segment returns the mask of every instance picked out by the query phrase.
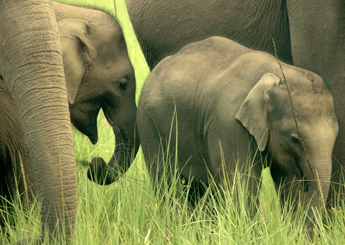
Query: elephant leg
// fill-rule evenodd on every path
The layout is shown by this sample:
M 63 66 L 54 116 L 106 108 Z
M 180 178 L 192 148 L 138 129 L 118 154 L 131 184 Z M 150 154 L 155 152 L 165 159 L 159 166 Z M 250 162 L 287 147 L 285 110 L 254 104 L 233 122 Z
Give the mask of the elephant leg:
M 143 150 L 146 154 L 144 152 L 145 159 L 148 159 L 146 163 L 150 176 L 153 187 L 157 195 L 162 196 L 170 186 L 173 178 L 174 172 L 174 166 L 176 158 L 174 152 L 170 151 L 167 145 L 166 138 L 158 138 L 154 141 L 151 141 L 145 150 L 143 145 Z
M 6 201 L 11 195 L 11 189 L 8 184 L 10 184 L 8 182 L 14 183 L 14 178 L 10 174 L 8 177 L 8 165 L 9 165 L 8 161 L 3 154 L 2 150 L 4 149 L 1 145 L 0 150 L 1 153 L 0 158 L 0 213 L 1 211 L 0 218 L 0 228 L 4 228 L 7 221 L 4 214 L 9 211 L 5 209 L 7 205 L 6 206 Z
M 253 164 L 252 160 L 247 159 L 247 151 L 242 150 L 249 146 L 238 146 L 238 151 L 233 151 L 234 147 L 227 143 L 228 139 L 224 138 L 223 140 L 217 140 L 217 144 L 213 143 L 211 138 L 209 145 L 209 154 L 211 162 L 211 172 L 217 177 L 215 177 L 220 183 L 224 183 L 220 190 L 223 190 L 221 195 L 226 195 L 225 191 L 228 191 L 231 196 L 236 198 L 235 203 L 240 206 L 239 202 L 243 201 L 247 203 L 248 211 L 249 209 L 252 216 L 257 212 L 259 205 L 259 195 L 262 167 L 262 163 L 258 162 Z
M 345 29 L 343 14 L 345 10 L 345 6 L 343 1 L 307 1 L 292 0 L 286 1 L 290 27 L 292 56 L 294 65 L 313 71 L 322 76 L 331 91 L 337 116 L 339 127 L 338 135 L 334 146 L 333 155 L 332 176 L 328 198 L 327 200 L 329 207 L 338 207 L 345 199 L 345 160 L 345 96 L 345 86 L 343 86 L 345 81 L 345 71 L 344 67 L 345 61 L 345 57 L 344 53 L 345 47 L 343 36 Z
M 175 139 L 163 136 L 161 131 L 160 133 L 151 118 L 147 118 L 145 111 L 139 111 L 138 116 L 138 130 L 140 141 L 146 164 L 150 177 L 153 188 L 155 190 L 156 194 L 160 196 L 163 195 L 171 183 L 174 172 L 172 166 L 174 166 L 176 158 L 175 157 Z

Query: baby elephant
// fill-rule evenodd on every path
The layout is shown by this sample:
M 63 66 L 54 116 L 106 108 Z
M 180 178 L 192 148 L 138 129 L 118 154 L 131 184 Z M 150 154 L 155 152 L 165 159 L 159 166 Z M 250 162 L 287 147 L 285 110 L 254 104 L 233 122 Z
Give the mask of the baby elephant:
M 293 193 L 302 193 L 304 198 L 311 202 L 312 208 L 327 199 L 332 169 L 332 151 L 338 131 L 338 125 L 333 106 L 333 99 L 323 80 L 316 74 L 281 62 L 271 55 L 266 53 L 249 49 L 233 41 L 220 37 L 212 37 L 205 40 L 187 45 L 176 54 L 166 58 L 157 65 L 148 78 L 144 87 L 138 110 L 137 119 L 139 135 L 148 169 L 155 185 L 161 180 L 169 182 L 170 174 L 177 156 L 177 167 L 182 178 L 188 179 L 193 177 L 193 182 L 208 183 L 210 173 L 217 183 L 223 176 L 227 176 L 230 186 L 236 171 L 248 176 L 249 190 L 253 196 L 257 195 L 264 157 L 266 159 L 273 179 L 277 187 L 283 187 L 282 198 L 286 198 L 285 191 L 295 188 Z M 170 167 L 162 164 L 167 152 L 172 158 Z M 315 218 L 310 208 L 308 213 L 311 220 Z

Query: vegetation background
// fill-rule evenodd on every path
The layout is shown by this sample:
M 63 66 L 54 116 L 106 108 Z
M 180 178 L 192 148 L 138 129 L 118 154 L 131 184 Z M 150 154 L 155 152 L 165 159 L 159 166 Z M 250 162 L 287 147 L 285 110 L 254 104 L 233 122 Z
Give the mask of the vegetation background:
M 114 184 L 107 186 L 99 186 L 87 180 L 85 161 L 90 162 L 93 157 L 102 156 L 106 161 L 110 159 L 114 148 L 114 140 L 112 130 L 101 113 L 98 119 L 99 141 L 95 146 L 83 135 L 73 128 L 75 152 L 77 161 L 79 196 L 79 207 L 75 232 L 74 244 L 214 244 L 345 244 L 345 218 L 341 208 L 331 210 L 328 221 L 323 225 L 320 217 L 316 222 L 315 228 L 308 233 L 304 229 L 305 212 L 301 209 L 295 214 L 287 208 L 281 210 L 273 184 L 268 171 L 264 171 L 260 197 L 261 203 L 259 212 L 252 219 L 248 216 L 245 190 L 238 195 L 240 205 L 236 205 L 232 194 L 233 190 L 227 190 L 225 199 L 226 205 L 218 205 L 211 194 L 201 200 L 198 208 L 191 210 L 187 204 L 185 193 L 176 188 L 171 188 L 162 200 L 155 196 L 150 184 L 142 153 L 139 154 L 129 171 Z M 127 42 L 129 55 L 135 69 L 137 85 L 137 102 L 149 71 L 133 31 L 125 6 L 125 0 L 116 0 L 116 9 L 113 0 L 58 0 L 61 2 L 81 6 L 87 6 L 102 10 L 116 17 L 121 25 Z M 8 217 L 15 221 L 1 232 L 0 244 L 12 244 L 22 238 L 41 234 L 41 226 L 39 204 L 32 205 L 29 210 L 24 209 L 19 201 L 13 204 L 14 214 Z M 314 241 L 310 240 L 309 233 L 314 235 Z M 239 186 L 233 186 L 234 191 L 242 188 Z M 172 187 L 180 183 L 175 179 Z M 53 243 L 60 244 L 60 240 Z

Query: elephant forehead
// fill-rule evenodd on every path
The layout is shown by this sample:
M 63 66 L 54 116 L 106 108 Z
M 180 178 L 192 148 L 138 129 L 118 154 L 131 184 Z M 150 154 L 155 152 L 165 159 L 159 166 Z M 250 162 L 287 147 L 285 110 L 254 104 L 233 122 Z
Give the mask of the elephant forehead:
M 326 127 L 337 128 L 337 121 L 334 110 L 333 105 L 332 97 L 328 96 L 319 96 L 315 95 L 311 96 L 308 92 L 307 94 L 303 93 L 295 93 L 290 97 L 286 94 L 281 96 L 280 100 L 275 102 L 274 104 L 269 105 L 268 117 L 271 122 L 271 124 L 278 123 L 278 127 L 286 131 L 295 130 L 295 119 L 299 125 L 309 127 L 320 127 L 318 128 Z M 321 125 L 323 126 L 316 126 Z
M 336 138 L 338 134 L 338 124 L 330 120 L 320 119 L 322 120 L 314 121 L 310 124 L 306 124 L 300 123 L 298 125 L 300 136 L 304 142 L 307 150 L 313 150 L 318 149 L 318 151 L 327 151 L 331 152 L 333 148 Z
M 294 83 L 288 82 L 287 86 L 284 82 L 269 92 L 270 96 L 270 102 L 268 106 L 269 110 L 269 113 L 279 118 L 287 117 L 288 116 L 293 115 L 292 112 L 296 113 L 299 119 L 310 119 L 322 117 L 334 119 L 335 115 L 334 107 L 333 103 L 333 99 L 329 91 L 325 87 L 325 85 L 320 83 L 317 85 L 318 89 L 313 89 L 314 85 L 310 82 L 301 81 Z
M 316 120 L 323 118 L 328 119 L 335 119 L 335 114 L 332 96 L 328 93 L 324 93 L 320 94 L 321 93 L 314 94 L 301 92 L 297 92 L 294 96 L 291 96 L 291 100 L 295 111 L 299 118 L 313 119 Z

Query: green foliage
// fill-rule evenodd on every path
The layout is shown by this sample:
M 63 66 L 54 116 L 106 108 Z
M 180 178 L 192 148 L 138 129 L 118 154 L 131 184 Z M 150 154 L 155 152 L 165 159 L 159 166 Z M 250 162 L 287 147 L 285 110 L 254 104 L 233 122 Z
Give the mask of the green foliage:
M 145 165 L 141 151 L 129 171 L 114 184 L 107 186 L 99 186 L 87 180 L 85 162 L 89 162 L 94 156 L 102 156 L 105 161 L 109 160 L 113 152 L 114 146 L 113 132 L 102 115 L 98 117 L 99 141 L 94 147 L 85 136 L 74 130 L 74 141 L 77 164 L 79 195 L 79 206 L 74 240 L 74 244 L 206 244 L 306 244 L 310 243 L 321 244 L 343 244 L 345 240 L 344 232 L 345 228 L 345 217 L 342 209 L 331 209 L 328 220 L 324 225 L 319 216 L 314 231 L 314 242 L 310 241 L 309 234 L 304 229 L 305 212 L 301 209 L 295 214 L 288 208 L 281 210 L 274 187 L 268 170 L 264 170 L 262 186 L 259 198 L 260 204 L 258 212 L 252 218 L 247 212 L 254 207 L 248 207 L 246 189 L 236 184 L 225 190 L 225 197 L 220 200 L 215 198 L 217 193 L 208 191 L 195 209 L 191 209 L 188 204 L 186 192 L 182 191 L 180 180 L 174 177 L 169 189 L 163 184 L 159 193 L 164 193 L 164 199 L 154 194 Z M 7 226 L 0 232 L 0 244 L 12 244 L 22 238 L 41 234 L 41 226 L 39 206 L 37 201 L 26 207 L 17 199 L 13 204 L 7 203 L 11 208 L 11 214 L 0 213 L 8 222 Z M 138 87 L 137 100 L 149 71 L 134 35 L 125 7 L 124 0 L 116 0 L 116 16 L 124 29 L 130 57 L 134 65 Z M 61 0 L 61 2 L 94 7 L 115 15 L 113 0 L 104 0 L 100 1 L 92 0 Z M 52 244 L 62 244 L 58 240 Z M 340 203 L 343 208 L 345 203 Z

